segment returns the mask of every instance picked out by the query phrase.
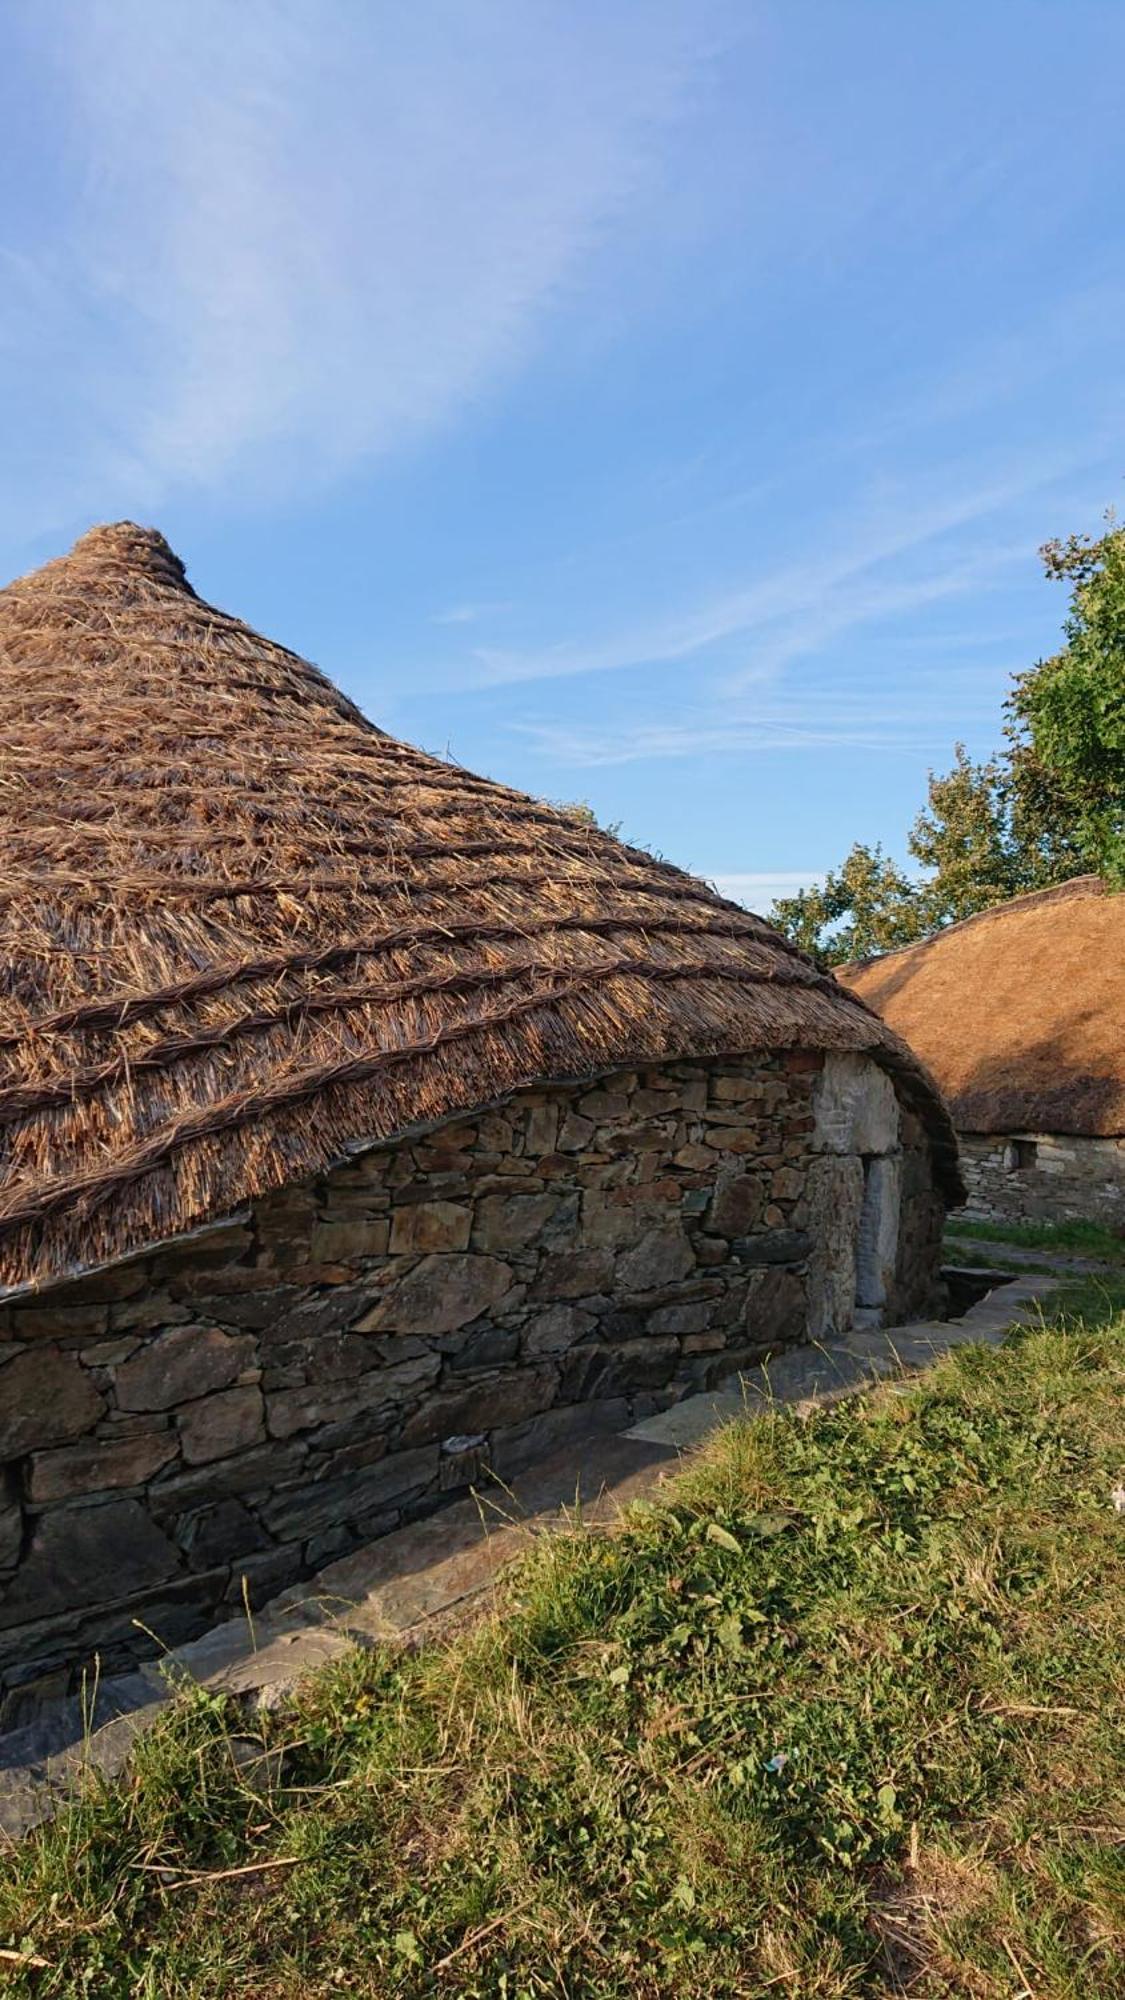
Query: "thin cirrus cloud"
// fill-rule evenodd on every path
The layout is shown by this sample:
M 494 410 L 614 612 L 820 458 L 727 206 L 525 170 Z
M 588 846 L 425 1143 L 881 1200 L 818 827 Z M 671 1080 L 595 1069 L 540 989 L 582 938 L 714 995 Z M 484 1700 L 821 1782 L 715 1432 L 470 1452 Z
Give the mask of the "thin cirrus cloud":
M 857 626 L 978 588 L 1013 562 L 1025 560 L 1033 540 L 978 540 L 977 525 L 1090 462 L 1086 449 L 1018 460 L 997 476 L 976 480 L 962 475 L 945 499 L 921 507 L 899 494 L 872 511 L 859 528 L 829 523 L 826 555 L 783 564 L 742 589 L 721 593 L 702 603 L 594 640 L 525 651 L 478 645 L 453 671 L 457 687 L 496 686 L 671 664 L 704 654 L 734 640 L 761 642 L 725 673 L 724 692 L 731 695 L 780 671 L 788 662 Z M 921 574 L 882 573 L 887 565 L 904 564 L 933 545 L 933 553 Z M 946 546 L 962 530 L 974 530 L 970 546 Z
M 10 464 L 18 463 L 22 522 L 33 531 L 114 491 L 151 500 L 178 486 L 210 487 L 237 476 L 251 491 L 330 478 L 460 415 L 524 356 L 542 318 L 642 190 L 700 65 L 711 60 L 702 10 L 675 0 L 646 5 L 642 36 L 631 8 L 576 14 L 556 0 L 498 0 L 490 8 L 360 9 L 338 0 L 305 11 L 278 0 L 199 0 L 192 8 L 152 7 L 147 0 L 61 0 L 12 24 L 25 97 L 53 95 L 57 112 L 28 128 L 21 173 L 0 196 L 0 347 L 6 355 L 0 406 Z
M 794 896 L 800 890 L 810 888 L 823 879 L 827 869 L 722 873 L 712 877 L 713 886 L 727 899 L 740 904 L 755 912 L 766 914 L 777 900 Z
M 431 622 L 440 626 L 459 626 L 475 624 L 487 618 L 502 615 L 512 608 L 510 601 L 497 601 L 493 602 L 467 603 L 455 605 L 434 615 Z

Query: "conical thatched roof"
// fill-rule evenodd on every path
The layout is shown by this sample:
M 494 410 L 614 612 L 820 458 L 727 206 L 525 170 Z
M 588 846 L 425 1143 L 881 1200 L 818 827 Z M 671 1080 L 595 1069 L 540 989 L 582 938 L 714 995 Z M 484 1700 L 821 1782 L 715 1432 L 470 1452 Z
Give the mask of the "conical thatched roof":
M 860 965 L 843 968 L 838 975 L 847 988 L 863 997 L 918 1052 L 939 1082 L 961 1131 L 985 1133 L 1052 1133 L 1097 1136 L 1125 1136 L 1125 894 L 1109 894 L 1098 877 L 1087 876 L 987 909 L 928 940 Z
M 399 743 L 372 726 L 314 667 L 198 599 L 162 536 L 126 523 L 92 530 L 65 556 L 0 592 L 0 851 L 3 861 L 0 1021 L 0 1284 L 12 1286 L 79 1271 L 229 1212 L 250 1196 L 324 1166 L 349 1146 L 491 1100 L 518 1086 L 639 1060 L 793 1045 L 872 1050 L 922 1110 L 950 1185 L 957 1181 L 951 1129 L 931 1084 L 889 1030 L 754 917 L 685 874 L 547 806 Z

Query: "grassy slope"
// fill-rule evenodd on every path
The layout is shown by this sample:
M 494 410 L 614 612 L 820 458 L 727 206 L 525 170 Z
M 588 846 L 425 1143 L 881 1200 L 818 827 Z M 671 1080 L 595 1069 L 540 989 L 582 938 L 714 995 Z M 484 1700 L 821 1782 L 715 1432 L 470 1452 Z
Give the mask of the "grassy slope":
M 1039 1224 L 993 1223 L 963 1219 L 954 1214 L 946 1224 L 946 1234 L 950 1237 L 1065 1251 L 1111 1263 L 1125 1263 L 1125 1238 L 1109 1228 L 1098 1224 L 1079 1220 Z
M 397 1664 L 365 1655 L 310 1683 L 301 1701 L 248 1740 L 236 1711 L 196 1693 L 140 1749 L 130 1785 L 93 1793 L 9 1862 L 0 1887 L 0 1937 L 43 1956 L 44 1969 L 14 1972 L 11 1990 L 42 1995 L 303 1995 L 758 1996 L 806 2000 L 897 1991 L 985 2000 L 1110 2000 L 1125 1993 L 1125 1526 L 1109 1495 L 1125 1475 L 1125 1315 L 1091 1290 L 1080 1314 L 998 1351 L 960 1351 L 908 1392 L 887 1390 L 802 1423 L 787 1414 L 725 1431 L 657 1508 L 638 1510 L 625 1534 L 558 1536 L 512 1579 L 507 1615 Z M 222 1871 L 270 1861 L 286 1865 L 219 1880 Z

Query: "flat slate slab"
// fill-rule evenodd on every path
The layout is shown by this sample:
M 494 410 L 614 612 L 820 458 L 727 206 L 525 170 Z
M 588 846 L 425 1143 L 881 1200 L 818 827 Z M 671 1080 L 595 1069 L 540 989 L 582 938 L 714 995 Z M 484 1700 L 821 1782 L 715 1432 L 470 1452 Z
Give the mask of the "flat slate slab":
M 629 1502 L 647 1492 L 690 1450 L 723 1424 L 785 1403 L 807 1413 L 891 1376 L 908 1376 L 958 1344 L 998 1342 L 1012 1326 L 1038 1318 L 1038 1301 L 1059 1284 L 1054 1278 L 1027 1277 L 1000 1286 L 957 1321 L 922 1322 L 891 1329 L 857 1329 L 840 1341 L 791 1349 L 746 1375 L 685 1400 L 619 1436 L 594 1435 L 532 1468 L 507 1487 L 488 1487 L 413 1525 L 393 1531 L 282 1594 L 251 1620 L 237 1617 L 167 1654 L 162 1661 L 100 1684 L 92 1706 L 76 1696 L 36 1724 L 0 1737 L 0 1834 L 15 1840 L 52 1814 L 60 1798 L 92 1771 L 108 1779 L 123 1768 L 138 1734 L 148 1728 L 185 1679 L 269 1706 L 281 1703 L 305 1674 L 360 1645 L 413 1643 L 486 1601 L 501 1572 L 539 1535 L 571 1525 L 611 1527 Z

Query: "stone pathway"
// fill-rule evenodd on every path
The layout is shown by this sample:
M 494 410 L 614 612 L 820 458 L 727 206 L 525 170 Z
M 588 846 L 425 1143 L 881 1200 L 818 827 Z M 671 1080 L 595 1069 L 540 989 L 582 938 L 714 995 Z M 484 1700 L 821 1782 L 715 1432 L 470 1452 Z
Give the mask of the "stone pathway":
M 163 1660 L 101 1684 L 89 1697 L 62 1702 L 48 1718 L 0 1738 L 0 1834 L 15 1839 L 51 1815 L 59 1798 L 90 1771 L 111 1777 L 123 1768 L 134 1742 L 171 1699 L 176 1685 L 187 1679 L 267 1706 L 282 1702 L 302 1676 L 356 1645 L 417 1644 L 480 1608 L 500 1573 L 534 1536 L 576 1525 L 610 1528 L 628 1502 L 647 1491 L 720 1424 L 784 1403 L 804 1413 L 864 1389 L 891 1375 L 913 1373 L 960 1343 L 998 1343 L 1012 1326 L 1037 1318 L 1039 1302 L 1059 1280 L 1030 1276 L 1005 1283 L 956 1321 L 921 1322 L 888 1330 L 857 1330 L 832 1344 L 791 1349 L 736 1381 L 690 1397 L 618 1437 L 592 1437 L 578 1455 L 574 1446 L 523 1475 L 509 1489 L 496 1486 L 366 1546 L 284 1593 L 249 1621 L 241 1616 L 170 1652 Z

